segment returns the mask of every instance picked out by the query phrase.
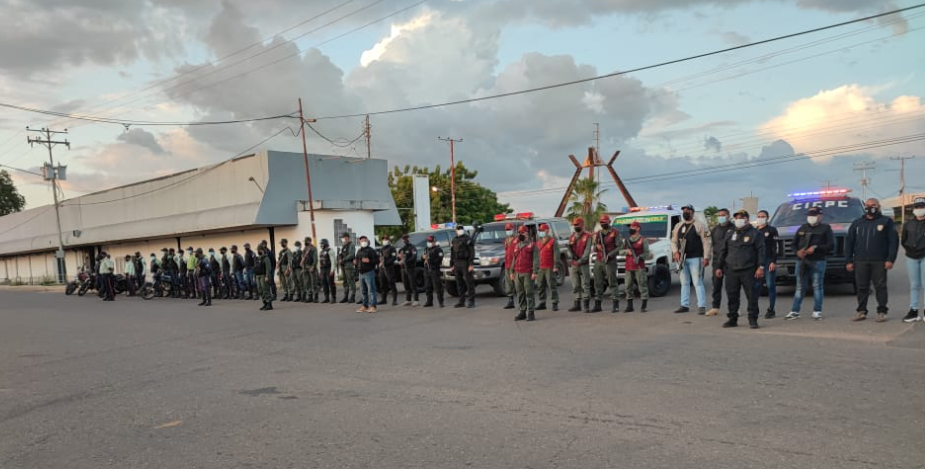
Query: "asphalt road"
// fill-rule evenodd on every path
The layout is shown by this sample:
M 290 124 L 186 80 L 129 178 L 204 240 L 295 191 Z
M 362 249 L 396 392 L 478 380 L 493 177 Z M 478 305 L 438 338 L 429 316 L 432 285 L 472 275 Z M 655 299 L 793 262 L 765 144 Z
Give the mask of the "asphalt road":
M 669 298 L 652 301 L 649 314 L 543 312 L 535 323 L 514 323 L 502 300 L 480 294 L 477 309 L 383 308 L 375 315 L 353 313 L 353 306 L 279 304 L 273 313 L 259 313 L 255 302 L 216 301 L 213 308 L 198 308 L 195 301 L 120 299 L 113 303 L 55 293 L 0 290 L 0 468 L 482 468 L 925 468 L 925 325 L 901 323 L 908 299 L 903 265 L 892 276 L 894 314 L 888 323 L 852 323 L 854 297 L 844 293 L 828 297 L 825 321 L 763 321 L 761 330 L 721 330 L 722 319 L 669 313 L 677 304 L 677 286 Z M 789 304 L 790 290 L 783 290 L 783 303 Z

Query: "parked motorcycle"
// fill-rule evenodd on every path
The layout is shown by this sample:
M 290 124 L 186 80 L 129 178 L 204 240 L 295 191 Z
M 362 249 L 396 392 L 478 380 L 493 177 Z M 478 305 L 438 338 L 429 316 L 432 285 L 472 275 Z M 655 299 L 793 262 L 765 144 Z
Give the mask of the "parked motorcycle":
M 78 296 L 83 296 L 90 290 L 96 290 L 96 273 L 89 273 L 81 283 L 79 287 L 77 292 Z
M 172 295 L 173 283 L 173 278 L 168 274 L 165 273 L 161 274 L 155 274 L 154 278 L 154 282 L 146 282 L 138 294 L 145 300 L 153 299 L 155 296 L 162 297 L 169 297 Z

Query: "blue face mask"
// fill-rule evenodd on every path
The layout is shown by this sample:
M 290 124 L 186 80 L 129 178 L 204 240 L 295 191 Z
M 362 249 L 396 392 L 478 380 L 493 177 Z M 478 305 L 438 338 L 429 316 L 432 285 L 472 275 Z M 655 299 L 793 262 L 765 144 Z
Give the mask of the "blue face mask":
M 728 220 L 729 219 L 725 216 L 718 216 L 718 218 L 717 219 L 720 224 L 725 224 Z
M 546 237 L 546 232 L 542 231 L 538 232 L 538 237 L 541 238 L 541 239 Z

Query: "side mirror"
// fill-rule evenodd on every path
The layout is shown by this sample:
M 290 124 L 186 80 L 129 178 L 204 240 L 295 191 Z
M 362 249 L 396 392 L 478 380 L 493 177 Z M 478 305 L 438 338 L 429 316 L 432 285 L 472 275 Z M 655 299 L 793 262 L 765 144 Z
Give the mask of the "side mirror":
M 483 232 L 483 227 L 481 223 L 476 222 L 476 223 L 474 226 L 474 233 L 479 233 Z

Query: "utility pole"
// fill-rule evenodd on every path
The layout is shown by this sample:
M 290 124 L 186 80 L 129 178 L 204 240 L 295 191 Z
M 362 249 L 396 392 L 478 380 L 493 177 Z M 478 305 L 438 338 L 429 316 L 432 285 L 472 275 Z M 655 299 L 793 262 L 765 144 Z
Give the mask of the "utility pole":
M 67 128 L 63 131 L 53 131 L 47 128 L 37 129 L 30 129 L 27 125 L 26 130 L 29 132 L 35 132 L 46 137 L 27 137 L 27 142 L 32 146 L 38 144 L 48 147 L 49 163 L 45 172 L 45 180 L 50 180 L 52 186 L 58 235 L 59 247 L 56 253 L 57 277 L 58 283 L 66 283 L 66 267 L 64 251 L 64 246 L 60 215 L 57 182 L 59 169 L 63 171 L 66 167 L 59 166 L 55 168 L 54 164 L 52 148 L 57 145 L 65 145 L 69 150 L 70 144 L 66 139 L 62 141 L 52 140 L 52 135 L 67 134 Z
M 370 119 L 367 113 L 365 120 L 365 133 L 367 148 L 367 158 L 370 159 L 371 157 L 371 134 Z
M 307 149 L 305 126 L 309 122 L 316 122 L 316 119 L 307 120 L 304 118 L 302 102 L 301 98 L 298 99 L 299 109 L 299 113 L 301 128 L 301 133 L 303 148 L 303 153 L 305 169 L 308 197 L 311 224 L 312 238 L 313 242 L 318 243 L 317 239 L 315 223 L 315 218 L 311 180 Z
M 901 168 L 900 171 L 900 188 L 901 210 L 901 224 L 904 224 L 905 220 L 905 213 L 906 199 L 905 188 L 906 188 L 904 175 L 905 161 L 910 159 L 914 159 L 916 156 L 907 156 L 905 157 L 891 157 L 891 160 L 896 160 L 900 161 Z
M 455 169 L 454 146 L 455 142 L 464 142 L 463 138 L 456 139 L 448 137 L 438 137 L 439 140 L 449 142 L 450 148 L 451 172 L 451 199 L 452 221 L 455 227 L 456 221 L 456 209 L 455 178 Z
M 867 172 L 876 168 L 876 162 L 864 162 L 860 163 L 854 163 L 854 172 L 861 172 L 861 176 L 860 183 L 862 190 L 863 200 L 867 200 L 867 191 L 870 184 L 870 180 L 868 177 Z
M 595 127 L 593 134 L 594 139 L 595 143 L 595 159 L 600 153 L 600 123 L 592 123 Z M 597 175 L 592 174 L 592 181 L 596 176 L 599 180 L 600 173 L 599 175 L 599 167 L 595 166 L 594 170 L 598 171 Z

